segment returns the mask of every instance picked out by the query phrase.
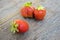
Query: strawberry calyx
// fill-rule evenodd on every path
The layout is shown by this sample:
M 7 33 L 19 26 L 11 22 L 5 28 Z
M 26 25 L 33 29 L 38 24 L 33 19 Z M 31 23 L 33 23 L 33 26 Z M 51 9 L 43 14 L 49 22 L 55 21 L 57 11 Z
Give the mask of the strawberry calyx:
M 18 24 L 15 23 L 17 22 L 12 22 L 11 25 L 11 32 L 15 33 L 18 32 L 19 32 L 18 28 L 17 30 Z
M 45 8 L 42 6 L 38 6 L 37 9 L 39 10 L 43 10 Z
M 30 7 L 32 4 L 32 2 L 27 2 L 23 5 Z

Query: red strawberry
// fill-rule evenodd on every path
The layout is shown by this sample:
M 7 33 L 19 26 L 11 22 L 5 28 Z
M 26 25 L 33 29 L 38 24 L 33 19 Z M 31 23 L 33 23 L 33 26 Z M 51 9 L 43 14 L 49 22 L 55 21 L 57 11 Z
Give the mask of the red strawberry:
M 30 6 L 32 5 L 32 2 L 27 2 L 26 4 L 25 2 L 25 6 L 21 9 L 21 15 L 24 17 L 28 17 L 32 18 L 33 16 L 34 7 Z
M 15 20 L 12 24 L 11 30 L 14 34 L 16 32 L 23 33 L 27 32 L 29 28 L 29 26 L 27 22 L 22 20 Z
M 39 20 L 43 20 L 46 14 L 46 9 L 45 11 L 44 7 L 40 6 L 38 8 L 34 10 L 34 15 L 35 19 Z

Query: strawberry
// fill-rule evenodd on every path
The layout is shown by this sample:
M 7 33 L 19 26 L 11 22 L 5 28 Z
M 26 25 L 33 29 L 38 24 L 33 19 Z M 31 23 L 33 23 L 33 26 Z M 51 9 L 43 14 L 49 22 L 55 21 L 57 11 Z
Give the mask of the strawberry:
M 35 19 L 39 20 L 43 20 L 46 14 L 46 10 L 43 6 L 39 6 L 38 8 L 34 10 L 34 15 Z
M 32 2 L 28 2 L 24 4 L 26 5 L 21 9 L 21 15 L 26 18 L 28 18 L 26 17 L 32 18 L 33 16 L 34 7 L 30 6 L 32 5 Z
M 16 32 L 20 33 L 24 33 L 28 31 L 29 27 L 28 23 L 26 21 L 20 20 L 14 20 L 12 24 L 11 31 L 11 32 L 15 33 Z

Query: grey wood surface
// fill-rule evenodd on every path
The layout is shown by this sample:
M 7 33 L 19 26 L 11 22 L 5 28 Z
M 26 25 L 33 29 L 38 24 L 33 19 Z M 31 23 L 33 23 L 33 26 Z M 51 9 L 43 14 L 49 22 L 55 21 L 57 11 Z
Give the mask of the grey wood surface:
M 60 0 L 0 0 L 0 40 L 60 40 Z M 35 7 L 39 5 L 42 5 L 46 8 L 47 12 L 44 20 L 42 21 L 37 21 L 33 19 L 24 19 L 20 14 L 20 10 L 25 2 L 27 2 L 28 1 L 32 1 L 33 2 L 33 6 L 35 6 Z M 29 31 L 23 34 L 14 34 L 10 32 L 10 22 L 16 19 L 19 19 L 27 21 L 29 24 Z

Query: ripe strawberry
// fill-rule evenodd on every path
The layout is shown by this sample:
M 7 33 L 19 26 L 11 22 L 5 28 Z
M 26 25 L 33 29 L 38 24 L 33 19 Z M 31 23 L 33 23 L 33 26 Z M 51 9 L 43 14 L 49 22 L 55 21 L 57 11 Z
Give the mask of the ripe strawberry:
M 43 20 L 46 14 L 46 9 L 45 11 L 44 7 L 40 6 L 38 8 L 34 10 L 34 15 L 35 19 L 39 20 Z
M 29 27 L 28 23 L 26 21 L 20 20 L 17 20 L 13 21 L 11 29 L 11 30 L 14 34 L 15 32 L 24 33 L 28 31 Z
M 25 2 L 25 6 L 21 9 L 21 15 L 24 17 L 28 17 L 32 18 L 33 16 L 34 7 L 30 6 L 32 5 L 32 2 L 27 2 L 26 4 Z

